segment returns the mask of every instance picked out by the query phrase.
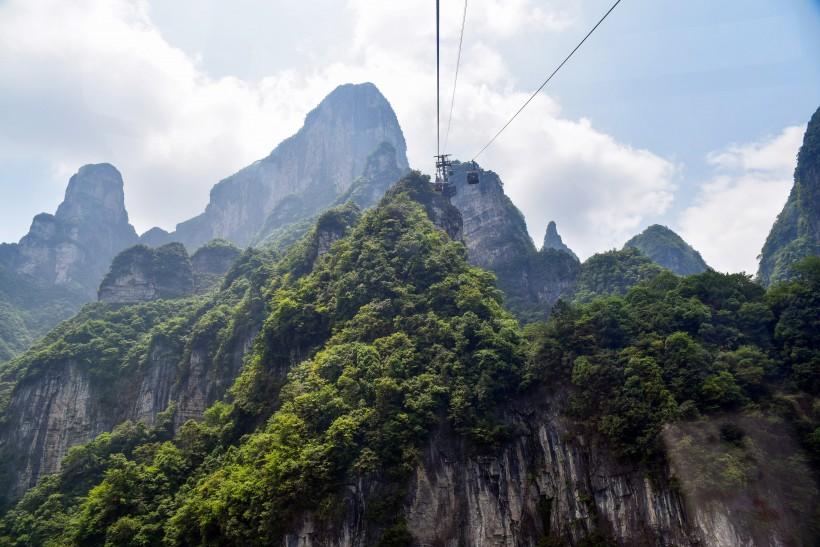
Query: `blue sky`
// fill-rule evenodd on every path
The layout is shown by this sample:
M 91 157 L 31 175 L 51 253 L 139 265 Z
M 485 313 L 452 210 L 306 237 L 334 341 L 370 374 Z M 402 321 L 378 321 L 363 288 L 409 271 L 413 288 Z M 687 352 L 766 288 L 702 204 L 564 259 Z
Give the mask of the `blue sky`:
M 0 241 L 17 241 L 35 213 L 56 208 L 69 176 L 83 163 L 111 161 L 124 173 L 128 211 L 140 232 L 156 224 L 168 228 L 202 210 L 213 183 L 266 153 L 300 126 L 305 113 L 339 82 L 373 80 L 392 103 L 407 135 L 411 164 L 426 171 L 434 146 L 431 0 L 382 3 L 347 1 L 178 0 L 173 2 L 114 0 L 1 0 L 0 9 L 0 143 Z M 584 256 L 616 246 L 652 222 L 664 222 L 682 233 L 718 270 L 751 270 L 763 239 L 788 190 L 800 129 L 820 103 L 820 2 L 806 0 L 625 0 L 548 88 L 479 161 L 502 176 L 509 194 L 524 213 L 534 239 L 540 241 L 547 221 L 555 218 L 566 242 Z M 451 151 L 462 157 L 473 154 L 608 7 L 609 1 L 470 0 Z M 462 1 L 443 1 L 444 94 L 449 91 Z

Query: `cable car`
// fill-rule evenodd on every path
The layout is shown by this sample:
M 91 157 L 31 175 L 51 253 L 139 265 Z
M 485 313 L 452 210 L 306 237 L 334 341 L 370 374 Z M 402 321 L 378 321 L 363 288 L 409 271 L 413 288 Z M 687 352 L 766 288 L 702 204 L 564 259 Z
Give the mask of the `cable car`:
M 474 185 L 479 184 L 480 180 L 479 171 L 475 162 L 470 162 L 470 166 L 467 172 L 467 183 L 470 185 Z

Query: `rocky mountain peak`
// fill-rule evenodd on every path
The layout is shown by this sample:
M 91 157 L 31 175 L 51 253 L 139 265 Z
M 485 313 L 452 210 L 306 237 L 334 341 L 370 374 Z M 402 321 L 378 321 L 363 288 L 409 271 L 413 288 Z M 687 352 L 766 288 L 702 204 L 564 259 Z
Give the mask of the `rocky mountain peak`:
M 389 103 L 372 83 L 342 85 L 333 90 L 318 106 L 307 115 L 303 126 L 296 134 L 282 142 L 267 156 L 216 184 L 211 192 L 210 202 L 203 214 L 180 224 L 169 239 L 183 242 L 190 250 L 214 238 L 223 238 L 243 247 L 260 240 L 286 223 L 312 217 L 333 204 L 365 171 L 371 154 L 385 143 L 393 148 L 396 164 L 401 172 L 407 171 L 406 144 L 397 119 Z
M 128 217 L 124 200 L 124 186 L 121 174 L 115 167 L 107 163 L 83 165 L 70 179 L 66 191 L 64 200 L 60 205 L 55 216 L 61 220 L 69 222 L 79 222 L 91 218 L 119 224 L 128 224 Z
M 569 254 L 577 260 L 579 259 L 575 254 L 563 241 L 557 230 L 556 222 L 551 220 L 548 224 L 542 247 L 542 250 L 548 249 L 552 249 L 565 252 Z

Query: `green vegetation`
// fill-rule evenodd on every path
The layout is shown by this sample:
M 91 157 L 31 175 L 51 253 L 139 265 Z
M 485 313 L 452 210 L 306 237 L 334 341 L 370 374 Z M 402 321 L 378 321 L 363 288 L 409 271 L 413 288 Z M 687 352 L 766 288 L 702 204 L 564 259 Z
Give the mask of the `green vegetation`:
M 679 275 L 691 275 L 701 273 L 709 268 L 699 253 L 684 241 L 678 234 L 666 227 L 656 224 L 649 227 L 642 233 L 633 237 L 625 244 L 625 248 L 636 248 L 653 261 L 661 266 L 670 270 Z
M 629 288 L 641 282 L 654 278 L 665 270 L 635 248 L 628 247 L 620 251 L 614 250 L 593 255 L 581 265 L 580 271 L 574 291 L 574 301 L 578 303 L 588 302 L 601 295 L 624 295 Z
M 787 201 L 771 230 L 761 251 L 758 278 L 764 285 L 790 279 L 794 274 L 792 266 L 804 258 L 820 254 L 820 109 L 818 109 L 809 122 L 800 151 L 794 176 L 794 184 Z
M 192 295 L 194 288 L 194 281 L 191 261 L 185 248 L 181 243 L 170 243 L 154 249 L 140 244 L 123 251 L 114 258 L 110 269 L 101 284 L 101 293 L 107 287 L 115 285 L 118 280 L 135 272 L 140 272 L 144 278 L 152 283 L 156 288 L 158 298 L 165 299 L 182 297 Z
M 59 474 L 44 479 L 0 520 L 0 543 L 10 545 L 61 545 L 106 546 L 279 544 L 303 514 L 310 513 L 319 527 L 337 524 L 349 484 L 366 484 L 368 545 L 408 545 L 412 538 L 400 512 L 410 474 L 420 463 L 432 433 L 445 430 L 473 453 L 496 450 L 507 438 L 504 411 L 510 398 L 553 390 L 569 390 L 569 413 L 582 425 L 601 434 L 622 457 L 647 463 L 662 457 L 660 434 L 666 424 L 714 412 L 772 410 L 794 423 L 813 458 L 820 459 L 820 257 L 803 261 L 792 281 L 765 290 L 745 275 L 725 275 L 710 271 L 683 279 L 655 265 L 634 248 L 597 255 L 581 271 L 576 304 L 558 303 L 549 321 L 522 329 L 502 307 L 493 276 L 466 263 L 466 249 L 432 223 L 449 226 L 453 219 L 417 173 L 391 190 L 379 206 L 361 215 L 352 204 L 330 212 L 280 259 L 260 250 L 247 250 L 226 275 L 221 290 L 206 297 L 122 307 L 88 306 L 77 319 L 64 323 L 33 350 L 13 362 L 15 380 L 73 360 L 110 384 L 139 368 L 156 341 L 169 339 L 181 358 L 194 347 L 204 347 L 215 366 L 222 366 L 239 336 L 261 322 L 261 329 L 239 375 L 224 399 L 213 404 L 200 422 L 189 421 L 172 431 L 173 405 L 154 427 L 128 423 L 69 453 Z M 731 422 L 718 430 L 727 451 L 681 452 L 695 464 L 719 460 L 716 476 L 706 468 L 703 480 L 734 486 L 751 480 L 741 448 L 750 442 Z
M 0 363 L 7 361 L 26 349 L 33 341 L 42 336 L 61 321 L 71 316 L 86 300 L 85 294 L 75 287 L 43 286 L 28 276 L 12 272 L 0 266 Z

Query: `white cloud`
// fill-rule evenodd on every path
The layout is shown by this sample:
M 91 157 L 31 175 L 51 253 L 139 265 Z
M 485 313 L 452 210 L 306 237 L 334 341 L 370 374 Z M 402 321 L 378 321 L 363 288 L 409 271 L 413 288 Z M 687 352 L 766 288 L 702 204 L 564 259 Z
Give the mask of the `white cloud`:
M 0 5 L 0 106 L 9 122 L 0 127 L 0 162 L 5 157 L 35 157 L 56 167 L 60 185 L 82 163 L 111 161 L 124 173 L 128 209 L 139 230 L 158 224 L 167 228 L 203 210 L 212 184 L 263 155 L 299 127 L 306 112 L 339 83 L 372 80 L 392 103 L 407 137 L 411 165 L 429 172 L 435 148 L 433 13 L 425 0 L 377 3 L 349 0 L 345 7 L 354 33 L 335 49 L 335 60 L 319 66 L 279 72 L 257 81 L 210 77 L 203 62 L 168 43 L 150 19 L 150 4 L 136 0 L 8 0 Z M 479 161 L 500 174 L 511 197 L 526 215 L 534 238 L 539 242 L 548 220 L 555 218 L 565 239 L 581 256 L 620 244 L 644 223 L 668 209 L 674 190 L 675 166 L 648 151 L 634 149 L 595 129 L 588 121 L 564 119 L 557 104 L 543 93 Z M 455 156 L 467 160 L 527 97 L 511 75 L 500 51 L 503 43 L 526 31 L 586 31 L 572 26 L 579 9 L 574 2 L 511 1 L 475 0 L 470 5 L 451 142 Z M 443 112 L 445 125 L 462 6 L 455 2 L 444 4 L 442 35 Z
M 757 266 L 756 258 L 777 215 L 782 209 L 793 182 L 793 171 L 805 127 L 793 126 L 784 129 L 779 135 L 753 143 L 729 146 L 726 150 L 710 153 L 707 160 L 717 169 L 714 177 L 702 185 L 693 204 L 681 213 L 678 223 L 683 237 L 699 251 L 710 265 L 720 271 L 755 273 Z

